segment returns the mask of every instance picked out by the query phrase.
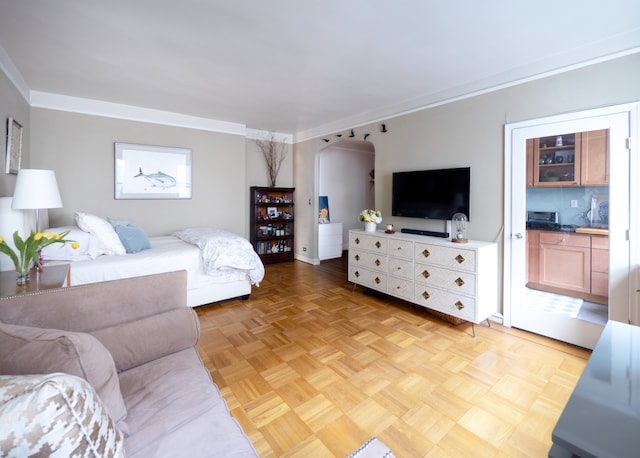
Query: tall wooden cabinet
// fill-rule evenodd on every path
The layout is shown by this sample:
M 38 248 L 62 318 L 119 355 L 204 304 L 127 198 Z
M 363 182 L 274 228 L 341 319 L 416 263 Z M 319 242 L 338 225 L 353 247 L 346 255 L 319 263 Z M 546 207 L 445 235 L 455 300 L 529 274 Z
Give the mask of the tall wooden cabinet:
M 608 186 L 608 162 L 609 158 L 608 143 L 608 130 L 598 130 L 531 139 L 527 139 L 527 187 L 563 187 Z
M 294 192 L 295 188 L 263 187 L 250 187 L 250 240 L 256 252 L 264 263 L 291 262 L 294 258 Z

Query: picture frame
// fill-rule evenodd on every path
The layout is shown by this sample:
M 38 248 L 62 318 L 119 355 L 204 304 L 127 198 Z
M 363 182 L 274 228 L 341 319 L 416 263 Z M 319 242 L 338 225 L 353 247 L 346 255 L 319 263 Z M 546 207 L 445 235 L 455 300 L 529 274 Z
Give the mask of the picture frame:
M 173 147 L 155 146 L 115 142 L 115 199 L 192 199 L 192 149 Z
M 22 125 L 10 116 L 7 121 L 7 145 L 5 161 L 5 173 L 10 174 L 17 174 L 21 166 L 22 147 L 23 129 Z

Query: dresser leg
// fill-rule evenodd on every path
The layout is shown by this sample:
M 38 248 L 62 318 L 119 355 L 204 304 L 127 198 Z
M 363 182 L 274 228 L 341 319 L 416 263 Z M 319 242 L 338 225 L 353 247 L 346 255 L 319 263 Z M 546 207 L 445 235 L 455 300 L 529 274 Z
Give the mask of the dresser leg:
M 471 326 L 472 324 L 472 335 L 475 339 L 476 338 L 475 325 L 472 321 Z
M 489 318 L 486 319 L 488 327 L 491 328 L 491 326 Z

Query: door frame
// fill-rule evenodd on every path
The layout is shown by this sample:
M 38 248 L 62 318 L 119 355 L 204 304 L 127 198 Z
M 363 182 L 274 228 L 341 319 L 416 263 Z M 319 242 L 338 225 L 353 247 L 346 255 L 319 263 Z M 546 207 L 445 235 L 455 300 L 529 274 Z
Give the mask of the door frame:
M 525 182 L 525 176 L 514 178 L 514 154 L 523 148 L 515 147 L 514 139 L 518 129 L 529 128 L 551 124 L 579 121 L 583 119 L 620 114 L 627 114 L 630 124 L 631 137 L 627 146 L 630 151 L 629 168 L 629 226 L 626 238 L 629 243 L 629 274 L 625 293 L 628 297 L 629 309 L 624 319 L 612 317 L 618 321 L 626 321 L 639 325 L 640 313 L 639 294 L 635 293 L 640 284 L 640 269 L 639 264 L 640 254 L 638 241 L 640 230 L 638 222 L 640 199 L 638 195 L 640 188 L 640 166 L 638 157 L 638 132 L 640 132 L 640 122 L 638 115 L 640 103 L 627 104 L 577 112 L 513 123 L 505 125 L 504 138 L 505 151 L 504 188 L 504 241 L 503 253 L 504 257 L 503 282 L 503 322 L 505 326 L 512 326 L 512 309 L 515 284 L 524 284 L 524 278 L 515 278 L 513 261 L 514 249 L 527 250 L 523 240 L 518 239 L 519 246 L 514 248 L 514 241 L 517 233 L 524 235 L 524 220 L 521 227 L 515 227 L 512 222 L 514 209 L 513 191 L 515 179 L 520 180 L 517 185 Z

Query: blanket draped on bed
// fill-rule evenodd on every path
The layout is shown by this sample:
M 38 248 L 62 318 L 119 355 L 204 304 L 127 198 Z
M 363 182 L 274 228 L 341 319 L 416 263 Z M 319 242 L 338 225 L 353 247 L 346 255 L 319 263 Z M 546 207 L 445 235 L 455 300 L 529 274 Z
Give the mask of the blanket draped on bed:
M 259 286 L 260 281 L 264 278 L 264 266 L 248 240 L 234 233 L 224 230 L 206 227 L 190 228 L 175 232 L 173 235 L 188 243 L 195 245 L 200 248 L 205 272 L 210 275 L 216 271 L 233 269 L 246 271 L 250 279 L 252 285 Z

